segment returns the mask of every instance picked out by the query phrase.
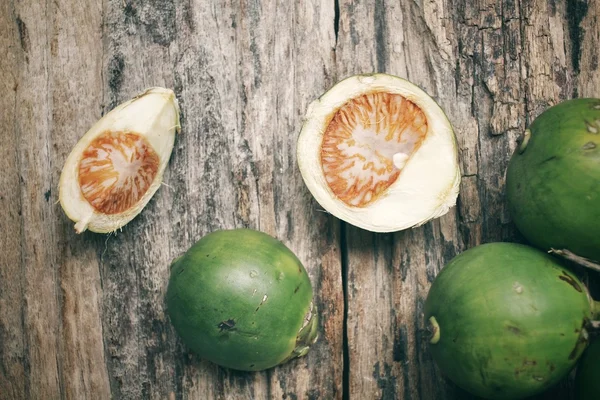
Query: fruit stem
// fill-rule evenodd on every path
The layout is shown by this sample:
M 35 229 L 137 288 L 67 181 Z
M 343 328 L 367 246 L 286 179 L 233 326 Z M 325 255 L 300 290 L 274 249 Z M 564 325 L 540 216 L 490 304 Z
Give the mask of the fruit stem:
M 181 255 L 174 259 L 169 267 L 169 271 L 171 271 L 176 264 L 182 259 L 183 255 Z
M 285 361 L 306 355 L 311 345 L 315 343 L 318 337 L 318 314 L 316 306 L 311 302 L 310 308 L 305 317 L 305 323 L 299 331 L 296 338 L 296 346 L 295 348 Z
M 568 260 L 576 263 L 582 266 L 596 271 L 600 271 L 600 264 L 593 260 L 582 257 L 566 249 L 556 249 L 552 248 L 549 253 L 558 255 Z
M 433 316 L 429 318 L 429 330 L 431 334 L 430 342 L 431 344 L 435 344 L 439 342 L 440 338 L 440 328 L 438 323 L 434 316 Z
M 520 154 L 521 154 L 525 151 L 529 141 L 531 137 L 531 131 L 528 129 L 526 129 L 522 137 L 520 138 L 521 142 L 518 149 L 519 153 Z
M 75 230 L 77 234 L 80 234 L 87 230 L 88 225 L 90 221 L 92 215 L 91 214 L 85 216 L 77 222 L 76 222 L 75 226 Z

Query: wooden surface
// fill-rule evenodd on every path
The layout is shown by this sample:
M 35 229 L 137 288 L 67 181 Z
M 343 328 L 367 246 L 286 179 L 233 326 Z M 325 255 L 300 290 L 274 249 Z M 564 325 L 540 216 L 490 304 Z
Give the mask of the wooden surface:
M 457 253 L 480 243 L 499 240 L 519 240 L 504 204 L 504 170 L 520 133 L 536 115 L 559 100 L 577 96 L 600 96 L 600 0 L 397 0 L 215 1 L 193 0 L 2 0 L 0 6 L 0 236 L 0 399 L 417 399 L 454 400 L 471 398 L 443 378 L 427 352 L 422 311 L 428 288 L 443 265 Z M 324 213 L 305 188 L 296 165 L 295 143 L 307 105 L 339 79 L 355 73 L 382 71 L 410 79 L 431 94 L 448 114 L 458 138 L 463 179 L 458 205 L 450 213 L 419 228 L 393 234 L 372 234 L 349 226 Z M 241 226 L 260 229 L 281 239 L 300 257 L 309 272 L 321 314 L 321 338 L 306 357 L 262 373 L 240 373 L 219 368 L 190 354 L 178 340 L 165 314 L 163 300 L 170 262 L 208 231 Z M 174 88 L 182 109 L 182 127 L 162 187 L 144 211 L 116 235 L 77 234 L 57 203 L 58 181 L 65 157 L 91 124 L 116 105 L 153 84 Z M 570 386 L 567 382 L 538 399 L 570 399 Z

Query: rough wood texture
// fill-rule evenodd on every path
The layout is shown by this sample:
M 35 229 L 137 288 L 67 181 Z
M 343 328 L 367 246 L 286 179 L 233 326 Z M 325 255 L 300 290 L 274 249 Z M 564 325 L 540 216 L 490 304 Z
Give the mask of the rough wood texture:
M 483 242 L 519 239 L 503 201 L 505 167 L 518 137 L 530 121 L 548 106 L 573 96 L 600 96 L 600 0 L 544 1 L 540 0 L 310 1 L 95 0 L 77 1 L 4 0 L 0 5 L 0 135 L 0 233 L 0 399 L 436 399 L 465 399 L 470 397 L 442 378 L 427 352 L 422 311 L 429 285 L 446 262 L 462 250 Z M 324 213 L 304 186 L 296 166 L 295 143 L 307 105 L 339 79 L 357 72 L 386 72 L 407 78 L 428 91 L 445 109 L 458 134 L 463 180 L 458 205 L 447 215 L 416 229 L 394 234 L 372 234 L 346 225 Z M 263 373 L 240 373 L 219 368 L 190 354 L 179 341 L 165 314 L 163 299 L 170 262 L 208 231 L 241 226 L 260 229 L 283 240 L 302 259 L 312 279 L 321 316 L 320 339 L 308 356 Z M 116 235 L 76 234 L 57 202 L 57 184 L 65 157 L 90 125 L 118 103 L 153 85 L 173 87 L 181 104 L 183 129 L 177 140 L 163 186 L 141 214 Z M 567 381 L 540 399 L 569 399 L 571 390 Z

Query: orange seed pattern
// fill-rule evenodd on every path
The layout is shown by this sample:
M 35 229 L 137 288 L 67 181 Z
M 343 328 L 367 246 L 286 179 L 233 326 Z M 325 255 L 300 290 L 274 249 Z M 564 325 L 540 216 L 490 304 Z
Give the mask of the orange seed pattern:
M 145 138 L 135 133 L 106 131 L 93 141 L 83 153 L 79 166 L 79 183 L 83 196 L 97 211 L 107 214 L 115 214 L 125 211 L 139 201 L 152 183 L 157 173 L 159 164 L 159 158 L 157 154 Z
M 403 165 L 394 164 L 394 155 L 399 160 L 409 161 L 411 156 L 420 146 L 426 136 L 428 127 L 426 118 L 422 110 L 412 102 L 400 95 L 381 92 L 363 95 L 349 101 L 338 110 L 327 127 L 323 139 L 321 150 L 321 163 L 327 183 L 335 195 L 349 206 L 364 207 L 376 200 L 396 181 L 401 172 Z

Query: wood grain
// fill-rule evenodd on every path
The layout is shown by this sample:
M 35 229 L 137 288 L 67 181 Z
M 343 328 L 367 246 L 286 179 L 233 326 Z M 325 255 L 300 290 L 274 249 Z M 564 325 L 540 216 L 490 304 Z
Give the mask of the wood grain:
M 22 179 L 20 173 L 19 159 L 17 151 L 20 142 L 16 131 L 17 113 L 17 92 L 20 79 L 19 67 L 22 63 L 22 27 L 15 15 L 14 4 L 3 1 L 0 5 L 0 48 L 4 53 L 0 60 L 0 89 L 4 95 L 0 97 L 0 125 L 3 143 L 0 147 L 0 169 L 7 172 L 0 175 L 0 241 L 2 254 L 0 258 L 0 393 L 0 397 L 20 399 L 25 398 L 29 372 L 26 362 L 26 349 L 23 296 L 23 272 L 22 243 L 24 235 L 22 225 L 21 192 Z
M 0 286 L 0 399 L 472 399 L 444 378 L 428 354 L 422 308 L 430 285 L 444 264 L 464 249 L 494 240 L 522 241 L 511 222 L 504 200 L 504 171 L 522 130 L 547 107 L 569 97 L 599 96 L 600 1 L 484 0 L 372 1 L 344 0 L 291 2 L 251 0 L 211 2 L 199 0 L 58 0 L 46 2 L 7 0 L 0 3 L 0 133 L 0 168 Z M 448 214 L 421 227 L 392 234 L 374 234 L 349 226 L 323 212 L 304 186 L 296 164 L 296 141 L 308 104 L 337 81 L 352 74 L 376 71 L 391 73 L 411 80 L 432 95 L 446 112 L 457 133 L 463 179 L 457 205 Z M 181 344 L 165 313 L 164 300 L 170 262 L 210 230 L 247 226 L 277 236 L 296 253 L 309 272 L 321 318 L 320 339 L 306 357 L 258 374 L 229 371 L 199 359 Z M 182 108 L 182 126 L 161 189 L 139 216 L 114 235 L 77 234 L 57 203 L 59 175 L 66 157 L 79 138 L 101 115 L 149 86 L 173 87 Z M 571 399 L 569 379 L 539 399 Z

